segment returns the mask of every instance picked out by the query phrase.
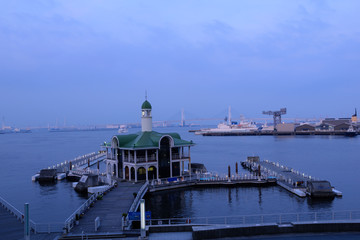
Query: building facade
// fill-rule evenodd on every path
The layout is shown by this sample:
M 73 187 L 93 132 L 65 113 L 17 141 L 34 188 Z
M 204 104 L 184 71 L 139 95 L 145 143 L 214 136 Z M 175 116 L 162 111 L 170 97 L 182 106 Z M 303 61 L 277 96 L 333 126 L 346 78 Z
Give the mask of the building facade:
M 141 131 L 133 134 L 121 135 L 117 135 L 113 136 L 110 143 L 104 144 L 107 153 L 106 166 L 108 175 L 130 181 L 147 181 L 157 179 L 183 176 L 187 172 L 191 172 L 190 168 L 191 164 L 190 149 L 195 144 L 191 141 L 182 140 L 179 134 L 175 133 L 161 133 L 152 131 L 152 106 L 146 99 L 141 108 Z

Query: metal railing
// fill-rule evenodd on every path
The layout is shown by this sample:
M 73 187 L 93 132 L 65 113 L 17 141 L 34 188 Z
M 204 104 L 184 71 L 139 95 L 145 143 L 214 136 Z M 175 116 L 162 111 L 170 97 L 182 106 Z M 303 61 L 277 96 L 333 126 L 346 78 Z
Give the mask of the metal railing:
M 136 211 L 140 203 L 140 201 L 148 189 L 148 187 L 149 183 L 147 181 L 139 190 L 129 210 L 129 212 L 133 212 Z
M 113 181 L 111 185 L 110 185 L 102 191 L 100 192 L 95 193 L 92 195 L 91 195 L 89 199 L 85 202 L 76 210 L 65 220 L 65 228 L 63 222 L 62 225 L 68 232 L 74 227 L 75 221 L 77 221 L 81 215 L 85 213 L 86 210 L 88 210 L 92 203 L 96 201 L 97 197 L 102 194 L 106 191 L 113 187 L 115 182 Z
M 0 205 L 6 210 L 14 216 L 21 222 L 23 222 L 23 217 L 24 217 L 23 213 L 16 208 L 4 199 L 1 196 L 0 198 Z
M 292 223 L 307 222 L 323 222 L 346 221 L 356 221 L 360 220 L 360 211 L 332 211 L 330 212 L 313 212 L 295 213 L 273 214 L 251 215 L 226 216 L 208 217 L 182 218 L 156 219 L 152 219 L 147 221 L 147 225 L 167 225 L 190 224 L 198 225 L 217 224 L 222 224 L 226 225 L 237 224 L 267 224 L 271 223 L 278 224 Z

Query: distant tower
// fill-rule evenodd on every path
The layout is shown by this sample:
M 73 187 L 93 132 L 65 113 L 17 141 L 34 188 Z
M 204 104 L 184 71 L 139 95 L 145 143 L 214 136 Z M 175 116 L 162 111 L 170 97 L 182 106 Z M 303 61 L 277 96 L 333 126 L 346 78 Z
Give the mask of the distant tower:
M 141 117 L 142 132 L 151 132 L 152 130 L 152 117 L 151 112 L 152 108 L 151 104 L 147 101 L 147 96 L 146 99 L 143 103 L 141 108 L 142 110 L 142 119 Z
M 354 116 L 353 114 L 351 120 L 352 122 L 353 123 L 357 123 L 357 110 L 355 107 L 355 111 Z
M 228 111 L 228 120 L 227 118 L 228 122 L 228 125 L 231 125 L 231 106 L 229 106 Z
M 181 121 L 180 126 L 183 127 L 185 126 L 185 122 L 184 109 L 182 109 L 181 114 Z

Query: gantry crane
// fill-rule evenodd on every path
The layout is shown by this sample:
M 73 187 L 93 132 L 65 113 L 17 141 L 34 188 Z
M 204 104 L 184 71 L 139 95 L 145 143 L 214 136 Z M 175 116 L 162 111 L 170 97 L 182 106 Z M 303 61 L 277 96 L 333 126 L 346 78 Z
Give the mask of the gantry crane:
M 273 115 L 274 123 L 274 131 L 277 131 L 276 126 L 281 123 L 281 115 L 287 114 L 286 113 L 286 108 L 282 108 L 278 111 L 263 111 L 262 113 L 266 115 Z

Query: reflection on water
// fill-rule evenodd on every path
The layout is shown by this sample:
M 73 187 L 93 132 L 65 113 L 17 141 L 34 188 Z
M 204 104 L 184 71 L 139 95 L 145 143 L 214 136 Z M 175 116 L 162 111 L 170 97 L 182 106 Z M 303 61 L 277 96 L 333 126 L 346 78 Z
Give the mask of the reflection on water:
M 152 193 L 146 196 L 146 208 L 151 211 L 154 218 L 192 217 L 215 216 L 245 215 L 274 213 L 305 212 L 309 211 L 308 206 L 314 206 L 303 198 L 297 197 L 287 191 L 283 191 L 280 187 L 274 186 L 261 188 L 257 187 L 217 188 L 197 188 L 173 190 L 165 192 Z M 329 210 L 332 208 L 331 201 L 317 206 L 313 208 L 319 210 Z

